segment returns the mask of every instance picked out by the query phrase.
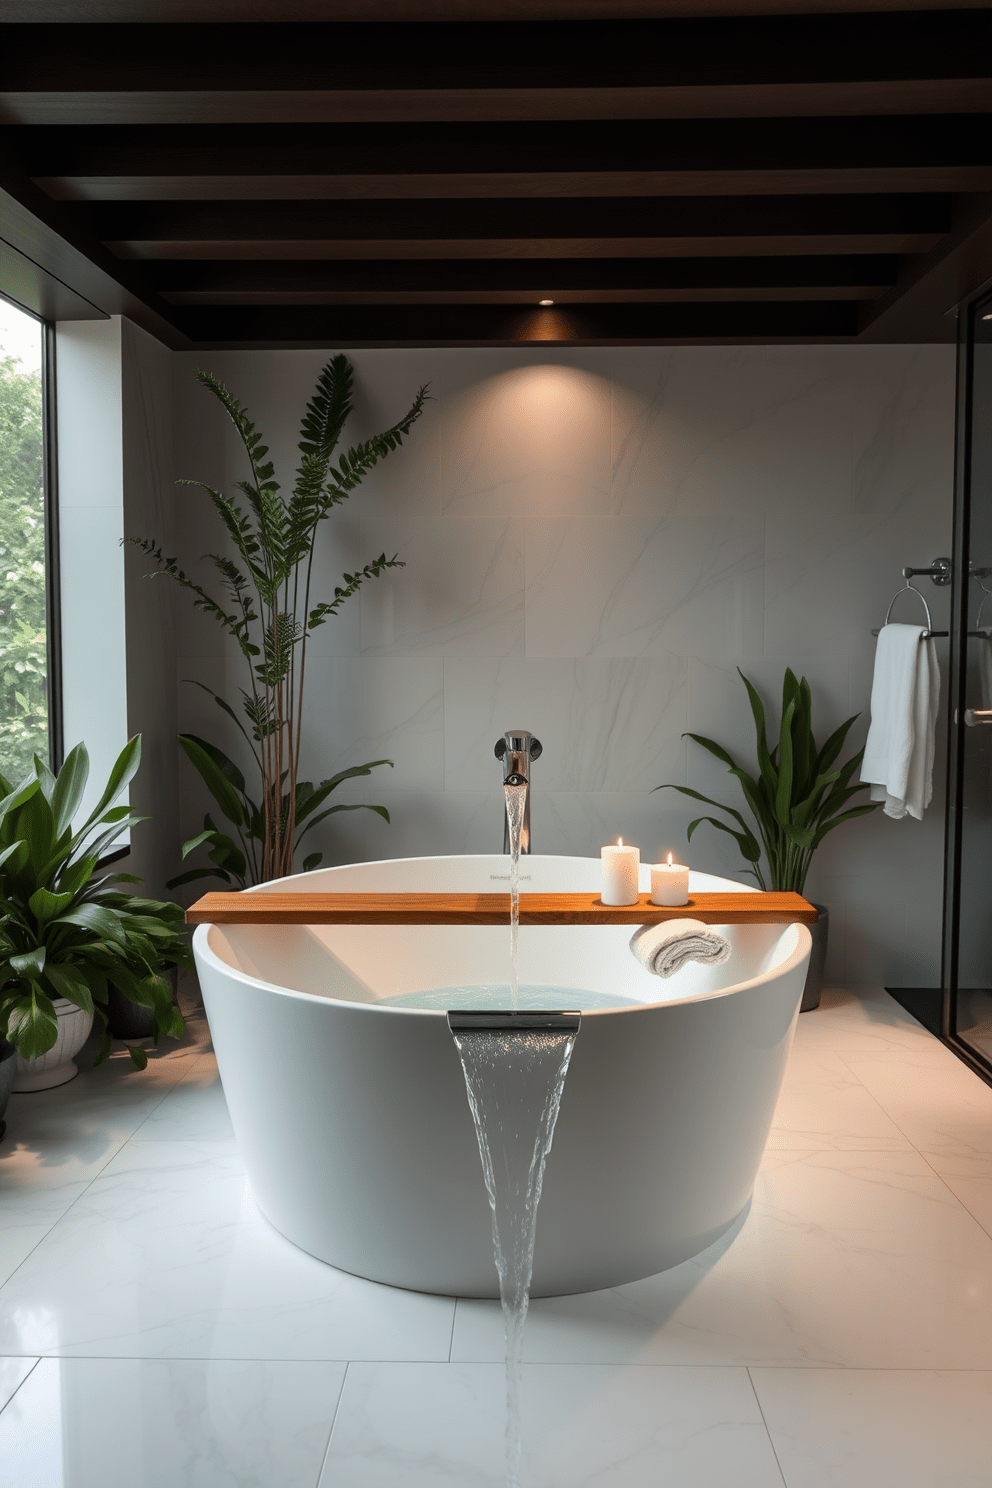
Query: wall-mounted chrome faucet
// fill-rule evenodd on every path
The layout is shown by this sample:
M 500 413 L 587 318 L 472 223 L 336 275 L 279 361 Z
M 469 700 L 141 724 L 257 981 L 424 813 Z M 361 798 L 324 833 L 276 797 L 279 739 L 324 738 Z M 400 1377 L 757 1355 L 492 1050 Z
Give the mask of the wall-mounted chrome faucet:
M 503 764 L 503 784 L 528 785 L 521 836 L 521 854 L 530 854 L 530 764 L 539 758 L 543 748 L 540 742 L 527 730 L 509 730 L 495 743 L 494 754 Z M 509 823 L 504 809 L 504 854 L 510 853 Z

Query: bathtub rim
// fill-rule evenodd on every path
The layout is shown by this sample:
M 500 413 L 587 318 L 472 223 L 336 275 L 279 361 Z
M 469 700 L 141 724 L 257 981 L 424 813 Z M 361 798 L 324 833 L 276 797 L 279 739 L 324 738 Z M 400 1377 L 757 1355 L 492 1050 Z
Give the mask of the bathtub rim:
M 251 975 L 221 958 L 208 943 L 214 921 L 197 926 L 191 941 L 193 952 L 213 968 L 261 989 L 309 1002 L 373 1011 L 380 1014 L 409 1015 L 422 1018 L 446 1019 L 446 1010 L 392 1006 L 387 1002 L 361 1002 L 288 988 Z M 583 1019 L 615 1016 L 708 1001 L 744 992 L 786 973 L 811 952 L 812 940 L 810 929 L 799 921 L 781 925 L 782 934 L 792 928 L 799 932 L 794 950 L 766 971 L 745 981 L 678 998 L 664 998 L 656 1002 L 632 1003 L 617 1007 L 580 1010 Z M 467 858 L 501 858 L 501 854 L 441 854 L 389 859 L 374 859 L 359 863 L 332 865 L 330 869 L 318 869 L 278 879 L 279 885 L 294 883 L 315 873 L 351 868 L 461 860 Z M 596 859 L 576 854 L 540 854 L 541 857 L 595 863 Z M 742 892 L 759 892 L 754 887 L 706 873 L 705 877 L 729 884 Z M 243 892 L 274 891 L 272 882 L 252 886 Z M 292 928 L 310 928 L 303 924 Z

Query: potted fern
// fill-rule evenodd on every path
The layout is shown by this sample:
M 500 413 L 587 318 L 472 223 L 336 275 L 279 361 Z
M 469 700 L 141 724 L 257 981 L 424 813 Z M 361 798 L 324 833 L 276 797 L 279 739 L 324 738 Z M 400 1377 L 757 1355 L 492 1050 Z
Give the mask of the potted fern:
M 139 822 L 126 805 L 114 806 L 139 766 L 140 735 L 126 745 L 94 810 L 78 829 L 72 825 L 88 778 L 89 758 L 82 744 L 71 751 L 56 777 L 37 755 L 30 773 L 15 786 L 0 775 L 0 1033 L 17 1055 L 14 1090 L 39 1090 L 67 1082 L 77 1073 L 74 1061 L 96 1019 L 104 1032 L 97 1063 L 107 1056 L 112 1045 L 106 1017 L 109 985 L 116 986 L 127 999 L 153 1011 L 153 1033 L 181 1037 L 184 1025 L 163 969 L 170 962 L 189 964 L 190 954 L 183 930 L 183 910 L 177 905 L 136 897 L 119 887 L 137 882 L 130 874 L 99 874 L 97 863 L 122 833 Z M 148 1063 L 145 1051 L 136 1045 L 129 1052 L 138 1069 Z
M 756 731 L 758 777 L 745 770 L 720 743 L 691 731 L 688 736 L 723 763 L 738 781 L 758 835 L 739 811 L 686 786 L 666 784 L 654 789 L 671 789 L 725 812 L 737 825 L 703 814 L 687 826 L 688 841 L 703 821 L 734 838 L 760 889 L 803 893 L 813 854 L 826 835 L 844 822 L 877 811 L 879 803 L 852 803 L 868 784 L 850 784 L 863 758 L 863 749 L 838 765 L 849 730 L 859 715 L 850 716 L 819 748 L 813 734 L 811 689 L 806 679 L 797 680 L 791 669 L 785 669 L 778 743 L 769 748 L 764 706 L 756 689 L 738 668 L 748 696 Z M 820 997 L 827 941 L 828 909 L 817 904 L 820 920 L 812 929 L 814 944 L 801 1010 L 817 1007 Z
M 324 365 L 302 421 L 299 465 L 291 492 L 282 493 L 260 432 L 236 398 L 212 374 L 198 370 L 197 377 L 228 413 L 244 448 L 250 478 L 237 484 L 244 502 L 197 481 L 183 481 L 204 491 L 226 531 L 231 553 L 209 555 L 223 585 L 219 599 L 193 580 L 151 539 L 133 539 L 161 574 L 191 593 L 194 606 L 209 614 L 236 643 L 245 664 L 242 694 L 244 723 L 226 699 L 211 693 L 217 705 L 241 731 L 259 784 L 250 787 L 240 767 L 217 745 L 195 734 L 180 735 L 180 745 L 207 787 L 227 827 L 206 814 L 202 830 L 183 844 L 183 859 L 204 847 L 210 864 L 188 870 L 169 882 L 169 888 L 200 878 L 217 877 L 240 888 L 290 875 L 304 834 L 334 812 L 368 809 L 389 820 L 385 807 L 366 804 L 325 804 L 339 783 L 392 763 L 381 759 L 352 767 L 314 784 L 301 778 L 301 748 L 308 644 L 314 632 L 334 615 L 363 585 L 403 562 L 382 553 L 353 573 L 345 573 L 330 598 L 317 600 L 312 591 L 315 545 L 320 525 L 382 459 L 400 446 L 422 411 L 428 390 L 421 388 L 399 423 L 333 458 L 352 408 L 353 369 L 345 356 L 339 353 Z M 318 851 L 303 859 L 304 871 L 315 868 L 323 857 Z

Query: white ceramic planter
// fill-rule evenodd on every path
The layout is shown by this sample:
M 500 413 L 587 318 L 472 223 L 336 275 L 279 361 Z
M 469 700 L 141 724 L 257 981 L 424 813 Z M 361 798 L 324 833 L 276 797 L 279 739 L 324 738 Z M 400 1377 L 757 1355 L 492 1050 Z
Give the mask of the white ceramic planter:
M 56 1087 L 73 1079 L 79 1073 L 73 1058 L 82 1048 L 91 1030 L 94 1014 L 81 1009 L 66 999 L 56 999 L 53 1004 L 58 1020 L 58 1036 L 56 1042 L 49 1051 L 35 1059 L 27 1059 L 17 1056 L 13 1089 L 15 1093 L 31 1092 Z

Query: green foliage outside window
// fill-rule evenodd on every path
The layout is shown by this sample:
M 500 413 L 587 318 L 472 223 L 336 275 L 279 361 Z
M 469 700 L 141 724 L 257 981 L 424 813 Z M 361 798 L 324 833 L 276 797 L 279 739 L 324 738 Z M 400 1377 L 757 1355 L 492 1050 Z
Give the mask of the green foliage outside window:
M 42 399 L 40 374 L 19 372 L 19 363 L 0 348 L 0 767 L 8 778 L 18 781 L 32 769 L 34 753 L 48 758 L 48 720 L 46 686 L 46 637 Z

